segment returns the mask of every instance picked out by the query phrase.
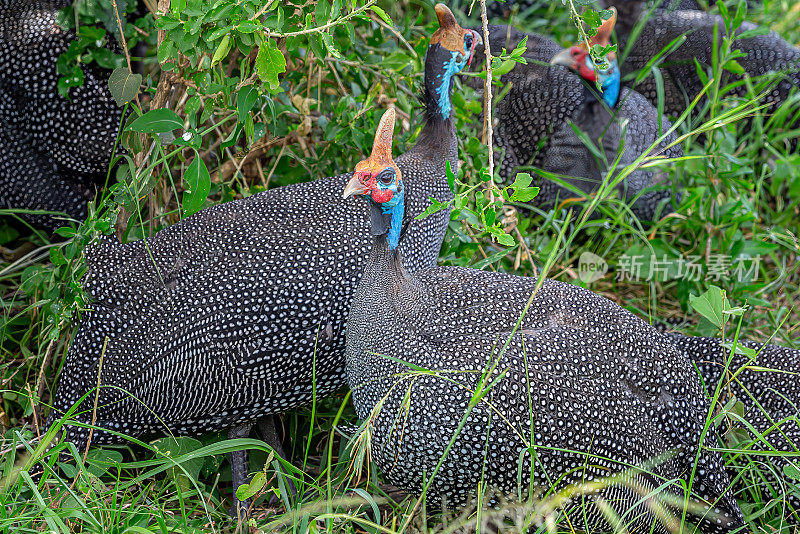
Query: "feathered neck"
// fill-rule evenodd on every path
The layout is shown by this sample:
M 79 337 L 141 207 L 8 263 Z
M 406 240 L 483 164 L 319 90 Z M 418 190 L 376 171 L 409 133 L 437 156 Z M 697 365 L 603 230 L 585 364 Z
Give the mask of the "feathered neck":
M 451 98 L 454 86 L 455 75 L 461 68 L 454 62 L 450 51 L 438 44 L 429 46 L 426 57 L 425 76 L 425 87 L 423 95 L 423 102 L 425 109 L 425 122 L 416 144 L 410 152 L 420 153 L 427 159 L 436 159 L 449 160 L 454 173 L 457 168 L 457 143 Z
M 371 250 L 367 269 L 373 272 L 378 279 L 383 280 L 384 284 L 392 285 L 396 282 L 409 279 L 409 275 L 403 265 L 402 256 L 398 248 L 393 249 L 389 244 L 387 240 L 387 235 L 383 234 L 375 237 L 375 241 Z
M 405 206 L 404 199 L 404 191 L 401 191 L 392 198 L 391 206 L 389 203 L 379 204 L 369 199 L 367 201 L 369 205 L 371 233 L 375 236 L 383 236 L 386 241 L 388 246 L 393 250 L 397 249 L 404 227 Z

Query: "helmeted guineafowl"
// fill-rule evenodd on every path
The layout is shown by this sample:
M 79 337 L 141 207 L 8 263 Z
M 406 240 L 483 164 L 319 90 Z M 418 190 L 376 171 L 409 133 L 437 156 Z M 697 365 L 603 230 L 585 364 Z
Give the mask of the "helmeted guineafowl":
M 94 65 L 83 65 L 84 82 L 82 86 L 70 89 L 68 99 L 60 96 L 57 89 L 59 76 L 56 66 L 59 55 L 65 52 L 75 36 L 73 32 L 64 30 L 55 22 L 58 10 L 70 3 L 64 0 L 0 0 L 0 205 L 5 208 L 57 211 L 79 220 L 85 218 L 87 201 L 91 197 L 92 179 L 105 177 L 121 116 L 121 110 L 114 102 L 108 88 L 108 72 Z M 50 230 L 59 225 L 58 221 L 46 215 L 28 215 L 27 220 Z
M 620 51 L 630 49 L 622 65 L 623 74 L 634 72 L 644 67 L 676 38 L 685 35 L 686 41 L 665 57 L 659 67 L 663 75 L 664 87 L 664 110 L 668 115 L 679 116 L 704 87 L 696 72 L 695 60 L 704 68 L 711 65 L 715 24 L 720 41 L 724 34 L 725 24 L 720 16 L 693 9 L 650 9 L 647 2 L 639 0 L 606 0 L 603 4 L 615 6 L 620 14 L 617 30 Z M 747 55 L 736 59 L 749 77 L 756 78 L 772 73 L 786 73 L 782 80 L 773 86 L 765 98 L 765 102 L 780 104 L 800 86 L 800 49 L 790 44 L 774 31 L 736 40 L 732 48 Z M 650 76 L 636 86 L 637 90 L 655 105 L 658 101 L 656 80 Z M 631 46 L 628 42 L 638 21 L 645 20 L 640 36 Z M 756 25 L 745 21 L 738 30 L 737 34 L 757 29 Z M 723 84 L 743 79 L 741 76 L 726 72 Z M 746 94 L 747 86 L 742 84 L 732 91 L 739 96 Z
M 686 353 L 697 367 L 708 391 L 712 393 L 725 372 L 729 373 L 724 381 L 725 392 L 735 396 L 744 403 L 746 409 L 752 409 L 756 402 L 765 408 L 772 409 L 778 414 L 800 411 L 800 386 L 793 376 L 800 371 L 800 350 L 769 344 L 739 340 L 739 345 L 756 351 L 757 355 L 751 360 L 748 356 L 741 354 L 731 355 L 731 350 L 722 344 L 722 340 L 715 338 L 688 336 L 677 333 L 666 334 L 674 344 Z M 732 381 L 732 374 L 744 367 Z
M 584 289 L 547 279 L 537 291 L 537 279 L 452 267 L 434 267 L 409 273 L 402 258 L 404 217 L 405 180 L 402 168 L 391 161 L 391 127 L 387 125 L 376 137 L 376 148 L 366 165 L 359 164 L 344 193 L 364 196 L 369 204 L 372 233 L 377 236 L 351 308 L 347 326 L 347 373 L 356 411 L 366 422 L 371 456 L 389 482 L 418 495 L 430 476 L 429 500 L 445 494 L 449 503 L 465 503 L 480 484 L 513 496 L 530 488 L 547 488 L 562 476 L 558 485 L 596 481 L 618 471 L 621 478 L 589 498 L 603 498 L 622 518 L 630 531 L 650 531 L 655 519 L 651 509 L 640 501 L 642 493 L 662 491 L 683 498 L 678 485 L 666 482 L 694 477 L 693 492 L 716 505 L 703 522 L 704 531 L 725 531 L 742 525 L 742 515 L 727 488 L 728 480 L 719 454 L 697 447 L 713 445 L 713 428 L 702 438 L 709 405 L 690 361 L 666 337 L 619 306 Z M 585 517 L 575 513 L 576 528 L 591 531 L 604 523 L 602 513 L 590 506 Z
M 511 182 L 520 166 L 532 165 L 557 175 L 564 181 L 587 193 L 595 192 L 622 150 L 614 175 L 635 160 L 672 126 L 667 120 L 659 122 L 657 110 L 635 91 L 624 89 L 620 91 L 618 71 L 612 57 L 611 69 L 596 73 L 584 46 L 580 45 L 567 51 L 567 58 L 555 42 L 543 36 L 525 33 L 507 26 L 494 26 L 489 29 L 492 51 L 511 50 L 527 35 L 526 65 L 519 64 L 500 79 L 505 84 L 511 83 L 510 91 L 497 103 L 495 134 L 497 145 L 506 151 L 499 171 L 501 177 Z M 657 170 L 637 169 L 626 177 L 617 187 L 620 197 L 629 201 L 635 199 L 633 210 L 638 217 L 651 220 L 657 215 L 659 204 L 673 196 L 670 188 L 664 189 L 669 174 Z M 558 201 L 575 197 L 576 193 L 550 180 L 540 179 L 541 192 L 534 202 L 549 208 Z M 683 154 L 679 145 L 664 149 L 676 137 L 672 134 L 652 151 L 668 157 L 677 157 Z M 573 129 L 573 124 L 585 133 L 604 152 L 604 160 L 595 156 Z M 606 43 L 615 19 L 611 17 L 603 26 L 593 42 Z M 605 86 L 601 98 L 593 83 L 598 75 Z M 568 66 L 574 73 L 559 66 L 547 66 L 550 61 Z M 642 190 L 660 183 L 660 189 L 642 192 Z
M 520 15 L 530 9 L 545 4 L 545 2 L 534 0 L 491 0 L 486 3 L 487 15 L 491 18 L 507 18 L 515 8 Z M 660 6 L 673 9 L 701 9 L 701 6 L 694 0 L 662 0 Z
M 528 10 L 536 7 L 542 4 L 541 0 L 490 0 L 486 2 L 487 17 L 492 18 L 508 18 L 511 13 L 516 9 L 517 14 L 523 14 Z M 480 9 L 476 7 L 472 12 L 477 12 L 480 16 Z
M 100 358 L 103 354 L 97 426 L 135 436 L 160 433 L 197 433 L 234 427 L 233 435 L 244 435 L 255 420 L 305 404 L 344 386 L 344 331 L 348 310 L 372 243 L 366 220 L 368 209 L 341 198 L 350 173 L 270 190 L 244 199 L 206 209 L 145 240 L 122 245 L 108 237 L 87 254 L 86 293 L 93 299 L 68 354 L 55 402 L 56 414 L 64 412 L 97 384 Z M 435 7 L 441 27 L 433 34 L 425 62 L 425 97 L 428 117 L 415 146 L 397 160 L 407 179 L 406 201 L 410 213 L 422 213 L 433 197 L 445 203 L 453 198 L 444 174 L 447 160 L 457 170 L 457 142 L 450 104 L 455 75 L 469 63 L 480 37 L 458 26 L 451 12 L 441 3 Z M 410 224 L 403 247 L 411 271 L 435 265 L 449 219 L 447 209 Z M 234 485 L 242 483 L 247 469 L 242 455 L 233 460 Z M 110 432 L 95 431 L 92 444 L 114 444 L 121 439 Z M 88 435 L 85 429 L 72 426 L 66 438 L 83 446 Z M 389 121 L 395 112 L 389 109 L 384 120 Z M 90 421 L 88 412 L 78 420 Z
M 697 368 L 709 396 L 713 396 L 717 387 L 721 384 L 720 403 L 724 405 L 731 396 L 742 402 L 744 423 L 736 420 L 731 422 L 737 427 L 746 429 L 750 426 L 765 438 L 749 432 L 754 442 L 748 449 L 762 451 L 770 455 L 770 461 L 782 468 L 797 462 L 797 458 L 779 453 L 796 453 L 800 444 L 800 429 L 797 419 L 800 414 L 800 388 L 797 377 L 800 372 L 800 350 L 774 345 L 750 341 L 738 341 L 739 345 L 756 352 L 753 358 L 743 354 L 731 354 L 731 349 L 716 338 L 686 336 L 678 333 L 668 333 L 670 340 L 686 354 Z M 785 472 L 765 469 L 760 474 L 768 483 L 784 483 L 775 479 L 784 477 Z M 800 507 L 800 501 L 791 491 L 788 496 L 795 508 Z

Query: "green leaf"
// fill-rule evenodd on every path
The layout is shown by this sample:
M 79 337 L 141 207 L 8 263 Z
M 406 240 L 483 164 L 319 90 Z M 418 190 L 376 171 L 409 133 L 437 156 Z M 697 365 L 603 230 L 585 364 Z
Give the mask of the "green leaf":
M 735 60 L 731 59 L 726 62 L 724 66 L 724 69 L 734 74 L 740 75 L 744 75 L 745 71 L 743 67 Z
M 496 240 L 500 244 L 508 247 L 513 246 L 517 243 L 512 236 L 508 234 L 499 227 L 492 227 L 487 229 L 491 232 L 490 233 Z
M 109 472 L 111 468 L 115 467 L 121 463 L 123 459 L 123 455 L 119 451 L 113 450 L 95 448 L 97 449 L 90 449 L 86 459 L 87 469 L 94 475 L 99 477 Z
M 514 192 L 508 196 L 508 200 L 523 202 L 529 202 L 539 194 L 539 187 L 529 187 L 532 182 L 532 176 L 528 173 L 517 173 L 514 181 L 511 185 L 504 188 L 504 193 L 511 189 Z
M 515 67 L 518 62 L 512 59 L 509 59 L 504 61 L 496 67 L 493 66 L 492 72 L 494 76 L 501 76 L 508 73 Z
M 276 89 L 279 85 L 278 75 L 286 72 L 286 62 L 282 53 L 273 40 L 265 40 L 260 43 L 258 54 L 256 58 L 256 68 L 258 76 L 263 82 L 268 84 L 271 89 Z
M 155 534 L 156 531 L 147 529 L 143 527 L 141 527 L 134 525 L 130 525 L 125 528 L 122 534 L 126 534 L 130 533 L 137 534 Z
M 376 5 L 372 5 L 370 9 L 374 12 L 389 25 L 393 27 L 393 23 L 391 19 L 384 10 Z
M 446 160 L 446 176 L 447 182 L 451 192 L 455 193 L 456 191 L 455 185 L 456 177 L 455 173 L 452 170 L 450 160 Z
M 204 459 L 196 457 L 181 460 L 182 456 L 187 455 L 196 451 L 202 447 L 202 443 L 196 439 L 188 437 L 164 437 L 151 443 L 161 455 L 171 458 L 186 471 L 189 477 L 196 480 L 204 463 Z M 174 467 L 173 474 L 175 477 L 184 473 L 179 467 Z
M 257 141 L 263 137 L 266 133 L 266 126 L 263 122 L 259 122 L 254 124 L 253 137 L 253 142 Z
M 283 6 L 278 6 L 277 11 L 277 19 L 275 25 L 275 30 L 279 32 L 283 31 L 282 30 L 284 19 L 284 11 L 282 7 Z
M 539 187 L 531 187 L 527 188 L 519 189 L 514 190 L 513 194 L 510 196 L 510 200 L 514 201 L 523 202 L 529 202 L 539 195 L 540 189 Z
M 192 115 L 196 114 L 200 107 L 201 103 L 201 99 L 199 94 L 195 94 L 194 96 L 190 97 L 187 101 L 184 106 L 184 111 L 187 117 L 191 117 Z
M 108 84 L 110 91 L 118 106 L 122 106 L 131 101 L 137 96 L 142 80 L 142 75 L 138 73 L 134 74 L 129 71 L 127 67 L 122 67 L 114 70 L 109 78 Z
M 244 126 L 245 135 L 247 139 L 253 140 L 254 134 L 254 127 L 253 120 L 252 116 L 248 114 L 245 119 Z
M 431 215 L 449 207 L 451 203 L 449 202 L 441 202 L 431 196 L 428 201 L 432 202 L 426 207 L 424 211 L 414 218 L 418 220 L 423 219 Z
M 324 44 L 322 37 L 316 32 L 308 35 L 308 43 L 313 53 L 313 55 L 321 61 L 325 59 Z
M 800 480 L 800 469 L 793 463 L 788 463 L 783 466 L 783 471 L 786 476 L 794 480 Z
M 322 26 L 326 24 L 329 20 L 330 9 L 330 5 L 327 0 L 318 0 L 316 4 L 314 16 L 317 25 Z
M 55 266 L 65 265 L 67 262 L 60 248 L 55 247 L 51 248 L 49 254 L 51 263 Z
M 164 133 L 183 127 L 183 123 L 179 116 L 173 111 L 165 108 L 150 111 L 133 121 L 127 129 L 132 131 L 143 133 Z
M 601 25 L 602 21 L 598 13 L 592 9 L 587 9 L 581 17 L 584 23 L 588 26 L 593 30 L 595 30 Z
M 186 7 L 186 0 L 170 0 L 170 10 L 172 14 L 176 15 L 180 15 Z
M 84 81 L 84 74 L 82 69 L 78 66 L 74 65 L 66 71 L 62 77 L 60 77 L 57 83 L 57 89 L 60 95 L 65 98 L 69 98 L 69 89 L 75 87 L 80 87 Z
M 219 28 L 210 33 L 205 39 L 207 42 L 216 40 L 224 35 L 229 34 L 232 28 L 230 27 L 222 27 L 224 28 Z
M 237 104 L 238 122 L 243 123 L 247 117 L 258 99 L 259 95 L 258 89 L 253 85 L 248 85 L 239 90 L 237 97 Z
M 231 41 L 230 34 L 226 34 L 223 38 L 217 48 L 213 56 L 211 65 L 212 67 L 218 62 L 225 58 L 228 54 L 230 50 L 231 46 Z
M 203 206 L 210 192 L 211 186 L 211 181 L 209 172 L 205 164 L 199 155 L 195 150 L 195 157 L 187 169 L 184 175 L 184 179 L 189 188 L 183 195 L 182 200 L 182 204 L 184 216 L 187 217 L 199 211 Z
M 510 252 L 506 249 L 501 250 L 492 254 L 487 257 L 480 260 L 471 265 L 472 268 L 479 270 L 483 269 L 489 265 L 493 264 L 505 257 Z
M 332 56 L 336 58 L 341 58 L 341 55 L 334 43 L 331 34 L 327 33 L 323 33 L 322 36 L 323 41 L 327 49 Z
M 239 24 L 237 30 L 242 33 L 247 33 L 247 34 L 255 32 L 259 27 L 259 26 L 255 21 L 247 20 Z
M 744 31 L 736 35 L 736 40 L 747 39 L 762 35 L 765 35 L 769 33 L 769 29 L 765 26 L 759 26 L 759 27 L 752 29 Z
M 266 482 L 266 477 L 263 471 L 260 471 L 253 476 L 253 478 L 249 484 L 243 484 L 236 489 L 236 495 L 239 500 L 249 499 L 258 493 L 264 486 Z
M 751 360 L 755 359 L 758 354 L 756 350 L 745 346 L 740 343 L 737 343 L 734 352 L 737 354 L 746 356 L 747 358 Z M 723 343 L 722 345 L 729 353 L 733 346 L 733 342 Z
M 727 300 L 725 291 L 716 286 L 711 286 L 706 292 L 699 296 L 690 295 L 689 299 L 691 307 L 718 328 L 722 330 L 727 320 L 724 312 L 727 307 Z
M 159 63 L 163 63 L 169 59 L 173 57 L 174 48 L 174 44 L 172 40 L 164 40 L 158 49 L 157 58 Z

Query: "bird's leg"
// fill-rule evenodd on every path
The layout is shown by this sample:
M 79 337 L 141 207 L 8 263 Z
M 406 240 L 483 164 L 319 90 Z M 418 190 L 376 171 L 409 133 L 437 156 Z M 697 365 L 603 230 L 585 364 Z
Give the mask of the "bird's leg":
M 244 519 L 251 504 L 251 498 L 240 502 L 236 496 L 236 491 L 240 485 L 247 483 L 249 468 L 248 454 L 246 450 L 239 450 L 230 453 L 230 457 L 233 491 L 233 505 L 229 513 L 232 517 L 237 518 Z M 252 422 L 230 428 L 228 435 L 228 439 L 243 438 L 247 438 L 252 427 Z
M 283 449 L 281 441 L 277 433 L 275 422 L 276 416 L 272 415 L 268 415 L 258 420 L 258 427 L 264 441 L 284 460 L 288 462 L 288 458 Z M 297 496 L 297 490 L 291 478 L 287 477 L 286 480 L 288 487 L 293 496 Z

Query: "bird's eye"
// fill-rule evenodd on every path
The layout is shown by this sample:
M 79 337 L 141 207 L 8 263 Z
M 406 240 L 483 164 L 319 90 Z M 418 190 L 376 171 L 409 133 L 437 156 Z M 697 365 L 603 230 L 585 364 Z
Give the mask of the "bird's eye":
M 464 38 L 465 46 L 466 49 L 471 50 L 473 43 L 473 37 L 471 33 L 467 33 Z
M 386 169 L 378 174 L 377 179 L 382 185 L 386 186 L 390 185 L 394 182 L 395 178 L 395 171 L 392 169 Z

